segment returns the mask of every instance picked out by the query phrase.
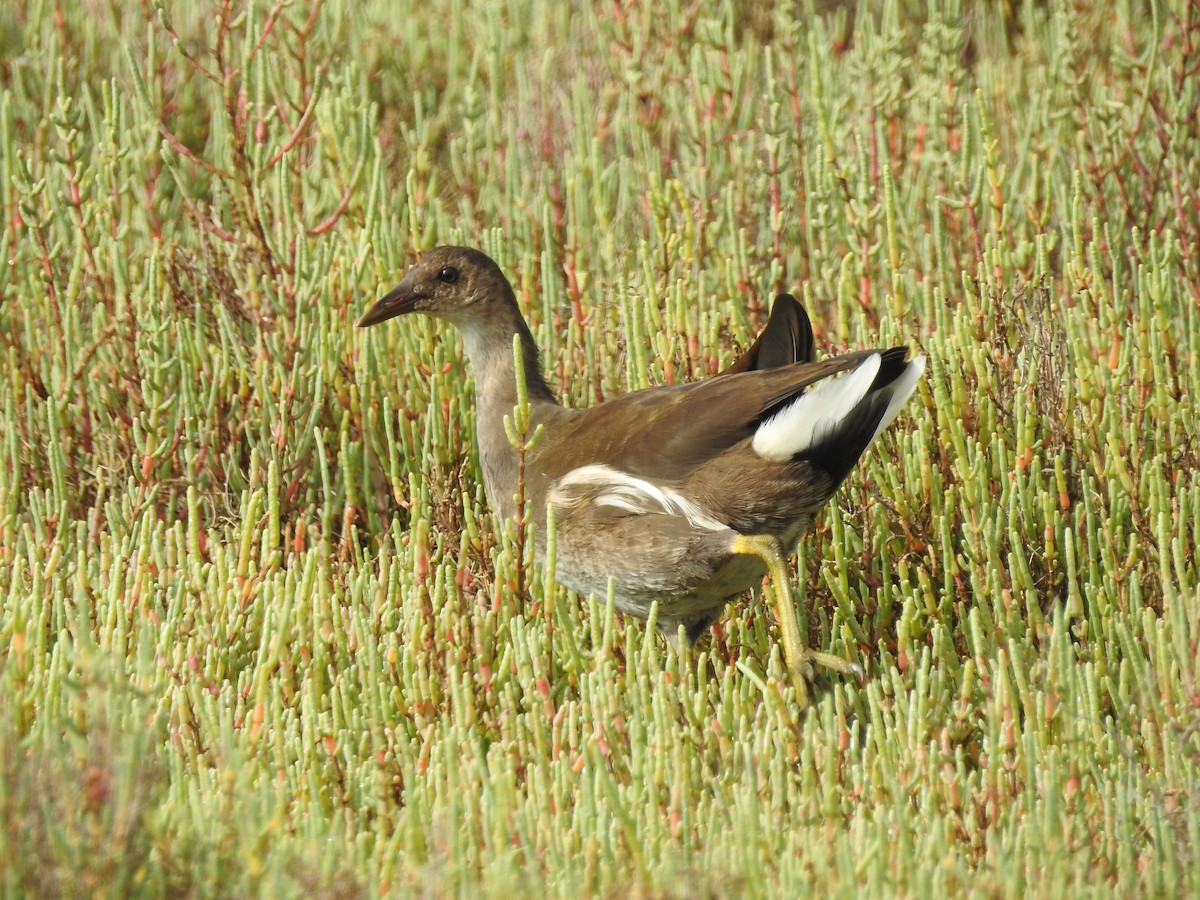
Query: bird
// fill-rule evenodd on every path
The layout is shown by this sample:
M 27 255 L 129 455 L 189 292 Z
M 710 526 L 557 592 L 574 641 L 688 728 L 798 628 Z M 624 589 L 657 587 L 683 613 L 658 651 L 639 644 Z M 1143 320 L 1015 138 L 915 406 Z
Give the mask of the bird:
M 534 526 L 536 560 L 545 563 L 547 512 L 552 512 L 555 541 L 554 580 L 581 595 L 612 596 L 617 609 L 644 620 L 655 610 L 657 626 L 669 641 L 694 645 L 735 599 L 770 576 L 783 653 L 799 708 L 810 703 L 809 684 L 818 666 L 861 676 L 861 667 L 836 655 L 809 648 L 801 635 L 786 560 L 815 516 L 913 392 L 926 364 L 923 355 L 909 360 L 906 347 L 858 351 L 816 362 L 809 317 L 791 295 L 781 296 L 762 335 L 736 363 L 710 379 L 638 390 L 583 409 L 562 406 L 542 375 L 536 344 L 501 267 L 483 252 L 469 247 L 439 246 L 421 256 L 400 282 L 368 308 L 356 324 L 365 328 L 405 314 L 421 313 L 456 327 L 475 378 L 478 456 L 488 506 L 503 520 L 517 514 L 518 468 L 523 465 L 524 498 Z M 531 430 L 540 429 L 540 438 L 520 457 L 504 423 L 519 403 L 518 362 Z

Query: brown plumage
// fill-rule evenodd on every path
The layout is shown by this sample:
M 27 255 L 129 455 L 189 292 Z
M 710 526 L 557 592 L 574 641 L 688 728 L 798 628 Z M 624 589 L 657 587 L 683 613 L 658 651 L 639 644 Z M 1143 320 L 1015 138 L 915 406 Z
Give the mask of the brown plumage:
M 808 316 L 789 294 L 779 297 L 764 333 L 735 364 L 708 381 L 642 390 L 589 409 L 567 409 L 557 402 L 540 372 L 536 347 L 507 280 L 492 259 L 470 248 L 440 247 L 426 254 L 397 286 L 370 309 L 357 324 L 365 327 L 408 312 L 424 312 L 457 326 L 475 374 L 480 462 L 489 503 L 501 517 L 514 515 L 518 460 L 502 424 L 518 402 L 512 337 L 519 334 L 532 423 L 543 426 L 542 438 L 525 457 L 527 499 L 533 511 L 539 558 L 543 550 L 547 506 L 554 506 L 557 543 L 556 580 L 581 593 L 605 597 L 611 579 L 617 607 L 645 619 L 657 602 L 659 627 L 671 638 L 683 627 L 689 642 L 697 639 L 729 602 L 770 573 L 777 593 L 784 649 L 802 704 L 808 699 L 804 679 L 816 663 L 849 672 L 851 663 L 803 647 L 783 558 L 870 443 L 898 411 L 923 370 L 923 358 L 907 362 L 905 348 L 860 352 L 816 363 Z

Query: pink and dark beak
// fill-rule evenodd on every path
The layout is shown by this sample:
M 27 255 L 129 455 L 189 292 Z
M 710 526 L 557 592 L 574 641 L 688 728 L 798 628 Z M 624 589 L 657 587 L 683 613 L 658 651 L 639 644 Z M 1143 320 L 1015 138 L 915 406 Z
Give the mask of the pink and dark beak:
M 356 322 L 357 327 L 368 327 L 398 316 L 416 311 L 421 300 L 426 296 L 415 291 L 410 278 L 406 277 L 401 283 L 377 301 Z

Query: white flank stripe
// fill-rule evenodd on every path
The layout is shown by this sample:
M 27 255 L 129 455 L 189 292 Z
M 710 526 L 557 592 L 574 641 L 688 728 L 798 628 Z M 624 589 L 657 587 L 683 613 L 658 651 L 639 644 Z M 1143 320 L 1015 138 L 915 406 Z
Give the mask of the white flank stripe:
M 925 355 L 920 355 L 910 362 L 903 373 L 883 391 L 890 397 L 887 408 L 872 438 L 873 441 L 894 419 L 915 388 L 917 382 L 925 370 L 926 360 Z
M 600 490 L 591 500 L 598 505 L 612 507 L 638 515 L 661 514 L 684 517 L 693 527 L 711 531 L 721 530 L 726 527 L 707 512 L 703 507 L 672 489 L 660 486 L 603 464 L 592 464 L 572 470 L 556 481 L 549 494 L 549 502 L 556 505 L 573 506 L 586 498 L 579 496 L 571 496 L 573 488 L 594 488 Z
M 865 396 L 879 371 L 881 360 L 880 354 L 871 354 L 853 371 L 839 377 L 826 379 L 809 388 L 793 402 L 758 427 L 752 442 L 753 449 L 762 457 L 776 461 L 786 461 L 813 445 L 821 436 L 834 430 Z

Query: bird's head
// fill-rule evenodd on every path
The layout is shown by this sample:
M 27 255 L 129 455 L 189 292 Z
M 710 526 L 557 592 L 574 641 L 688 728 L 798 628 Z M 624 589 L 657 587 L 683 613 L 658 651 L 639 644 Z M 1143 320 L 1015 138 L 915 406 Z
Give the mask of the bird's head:
M 511 295 L 511 289 L 497 264 L 482 252 L 467 247 L 441 246 L 426 253 L 413 267 L 399 284 L 376 302 L 357 322 L 357 327 L 367 327 L 397 316 L 413 312 L 421 312 L 454 322 L 469 311 L 473 316 L 486 311 L 481 307 Z

